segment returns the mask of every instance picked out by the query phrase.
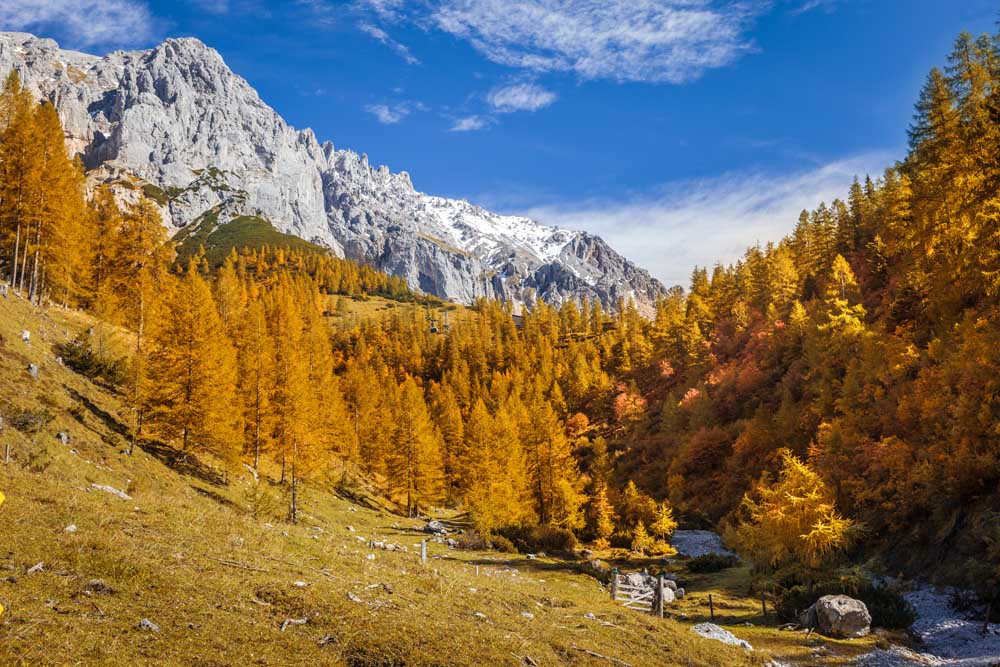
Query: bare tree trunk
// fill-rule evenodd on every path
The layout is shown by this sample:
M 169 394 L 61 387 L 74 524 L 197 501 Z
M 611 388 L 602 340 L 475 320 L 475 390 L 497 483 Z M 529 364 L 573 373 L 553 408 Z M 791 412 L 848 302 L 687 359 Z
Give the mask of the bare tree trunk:
M 11 278 L 11 288 L 15 290 L 17 289 L 18 270 L 18 261 L 20 244 L 21 228 L 20 222 L 18 222 L 16 230 L 16 236 L 13 260 L 13 264 Z

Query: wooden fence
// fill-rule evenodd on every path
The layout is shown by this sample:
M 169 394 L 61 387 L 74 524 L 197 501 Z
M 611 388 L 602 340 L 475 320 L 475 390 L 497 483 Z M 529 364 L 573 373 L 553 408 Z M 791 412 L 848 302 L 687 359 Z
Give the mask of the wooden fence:
M 611 597 L 613 601 L 619 602 L 628 608 L 646 612 L 663 618 L 664 612 L 664 590 L 666 586 L 663 574 L 657 576 L 656 582 L 652 587 L 644 585 L 637 585 L 630 583 L 626 575 L 620 574 L 617 569 L 613 569 L 611 577 Z

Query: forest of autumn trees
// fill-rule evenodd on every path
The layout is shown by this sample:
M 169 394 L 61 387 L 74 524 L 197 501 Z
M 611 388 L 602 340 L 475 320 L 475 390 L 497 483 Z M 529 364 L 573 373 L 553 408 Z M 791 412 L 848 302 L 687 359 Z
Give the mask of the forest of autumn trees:
M 518 526 L 549 525 L 597 543 L 651 549 L 681 522 L 706 528 L 759 520 L 773 495 L 768 484 L 781 469 L 781 483 L 825 490 L 817 516 L 838 530 L 850 526 L 893 554 L 894 564 L 916 568 L 948 558 L 965 577 L 996 577 L 1000 524 L 1000 56 L 997 38 L 961 35 L 945 69 L 932 71 L 917 105 L 908 156 L 878 177 L 856 181 L 842 199 L 803 212 L 793 232 L 780 242 L 750 248 L 735 265 L 694 270 L 689 291 L 672 289 L 649 321 L 627 302 L 608 312 L 597 303 L 535 304 L 519 319 L 500 303 L 482 301 L 445 331 L 429 328 L 423 311 L 398 280 L 323 254 L 277 248 L 235 250 L 218 271 L 199 258 L 177 267 L 154 205 L 142 198 L 122 208 L 105 186 L 85 196 L 82 169 L 65 154 L 55 112 L 28 99 L 12 76 L 0 99 L 0 271 L 27 298 L 83 308 L 129 332 L 128 369 L 121 382 L 136 440 L 155 439 L 185 455 L 209 454 L 226 469 L 272 470 L 286 488 L 289 517 L 294 520 L 303 489 L 330 489 L 361 472 L 409 514 L 444 505 L 466 509 L 485 535 Z M 341 317 L 338 301 L 392 293 L 398 305 L 382 317 Z M 820 530 L 802 558 L 818 562 L 829 549 Z M 102 346 L 96 331 L 87 345 Z

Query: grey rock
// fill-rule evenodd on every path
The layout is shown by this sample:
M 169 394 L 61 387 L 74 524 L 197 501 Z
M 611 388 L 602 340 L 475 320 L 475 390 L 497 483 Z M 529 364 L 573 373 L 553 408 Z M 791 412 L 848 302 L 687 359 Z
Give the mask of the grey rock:
M 121 201 L 135 201 L 146 184 L 150 185 L 171 233 L 196 222 L 212 211 L 221 225 L 242 214 L 266 218 L 280 230 L 323 245 L 336 255 L 355 259 L 407 280 L 412 288 L 466 304 L 479 297 L 497 297 L 522 307 L 538 298 L 556 304 L 584 298 L 597 299 L 613 309 L 619 299 L 632 300 L 647 313 L 665 288 L 594 235 L 547 226 L 526 218 L 498 215 L 466 202 L 427 195 L 414 188 L 408 174 L 370 165 L 366 155 L 320 143 L 311 130 L 295 130 L 262 100 L 249 83 L 231 71 L 217 52 L 194 38 L 170 39 L 147 51 L 117 51 L 101 57 L 60 49 L 54 41 L 23 33 L 0 33 L 0 72 L 15 68 L 33 96 L 53 102 L 62 120 L 71 153 L 80 155 L 89 170 L 88 185 L 111 184 Z
M 39 367 L 34 364 L 29 364 L 28 369 L 27 369 L 32 378 L 37 379 L 39 376 Z
M 854 638 L 863 637 L 869 634 L 871 626 L 871 616 L 865 604 L 861 601 L 845 595 L 828 595 L 822 597 L 813 605 L 800 615 L 800 624 L 808 628 L 814 628 L 824 635 L 837 638 Z
M 435 520 L 430 520 L 423 528 L 424 533 L 440 536 L 446 535 L 448 531 L 447 527 L 439 521 Z
M 753 650 L 750 643 L 737 637 L 730 632 L 713 623 L 701 623 L 692 627 L 692 631 L 705 638 L 721 642 L 725 644 L 742 647 L 747 650 Z
M 677 591 L 678 587 L 676 581 L 672 579 L 665 578 L 664 583 L 665 587 L 673 591 Z
M 123 500 L 132 500 L 131 496 L 120 490 L 110 486 L 91 483 L 91 488 L 105 492 L 115 496 Z
M 139 624 L 139 628 L 143 630 L 155 632 L 161 632 L 161 627 L 147 618 L 142 618 Z

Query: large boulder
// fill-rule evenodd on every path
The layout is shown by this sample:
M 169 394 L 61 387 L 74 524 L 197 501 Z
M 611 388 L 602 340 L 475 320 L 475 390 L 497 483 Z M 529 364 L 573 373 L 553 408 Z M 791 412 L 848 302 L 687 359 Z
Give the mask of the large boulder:
M 447 527 L 439 521 L 435 520 L 431 520 L 423 527 L 423 532 L 439 536 L 445 536 L 448 532 Z
M 869 634 L 871 625 L 871 616 L 866 606 L 862 601 L 843 595 L 828 595 L 822 597 L 801 615 L 800 620 L 801 624 L 809 628 L 817 629 L 823 635 L 838 638 L 854 638 L 863 637 Z

